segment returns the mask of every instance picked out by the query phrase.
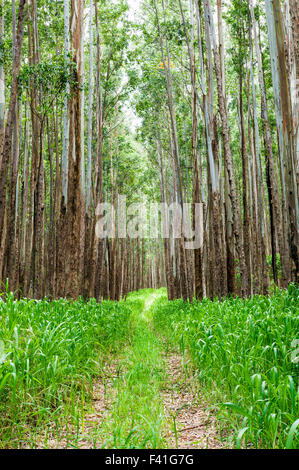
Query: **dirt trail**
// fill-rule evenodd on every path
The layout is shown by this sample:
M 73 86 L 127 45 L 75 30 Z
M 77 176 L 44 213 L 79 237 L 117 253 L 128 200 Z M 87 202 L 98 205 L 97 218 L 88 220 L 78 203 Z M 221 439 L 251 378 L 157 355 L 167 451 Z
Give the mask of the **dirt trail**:
M 165 414 L 169 417 L 172 427 L 168 437 L 169 448 L 187 449 L 206 448 L 223 448 L 224 446 L 221 441 L 217 427 L 217 420 L 214 412 L 209 411 L 207 403 L 202 401 L 196 386 L 196 380 L 191 372 L 187 372 L 184 364 L 184 360 L 180 354 L 170 353 L 165 357 L 167 375 L 167 379 L 165 389 L 163 395 Z

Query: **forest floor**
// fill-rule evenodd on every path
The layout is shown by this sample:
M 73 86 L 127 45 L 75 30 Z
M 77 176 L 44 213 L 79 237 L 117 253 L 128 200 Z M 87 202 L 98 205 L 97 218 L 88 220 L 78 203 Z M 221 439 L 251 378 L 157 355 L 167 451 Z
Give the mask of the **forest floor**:
M 299 448 L 298 391 L 298 365 L 294 360 L 294 339 L 298 330 L 298 288 L 291 284 L 287 290 L 277 290 L 272 295 L 196 301 L 191 303 L 179 299 L 169 302 L 166 289 L 145 289 L 131 293 L 120 302 L 104 300 L 99 304 L 95 299 L 70 301 L 65 299 L 36 301 L 25 299 L 16 300 L 11 292 L 0 304 L 0 448 L 113 448 L 117 449 L 210 448 Z
M 216 414 L 201 397 L 190 361 L 177 350 L 173 350 L 164 338 L 155 332 L 152 320 L 151 307 L 166 293 L 160 291 L 136 293 L 142 298 L 132 315 L 130 337 L 127 345 L 116 355 L 107 356 L 101 378 L 94 380 L 91 403 L 82 410 L 81 422 L 75 427 L 67 425 L 65 430 L 60 430 L 58 439 L 54 429 L 48 429 L 47 434 L 38 439 L 37 447 L 58 448 L 223 448 L 224 442 L 219 433 Z

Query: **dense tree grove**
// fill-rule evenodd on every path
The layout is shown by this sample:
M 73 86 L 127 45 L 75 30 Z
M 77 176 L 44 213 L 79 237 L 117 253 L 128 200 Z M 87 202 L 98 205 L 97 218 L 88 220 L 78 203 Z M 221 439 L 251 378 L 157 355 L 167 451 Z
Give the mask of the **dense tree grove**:
M 167 286 L 168 297 L 187 299 L 233 295 L 246 297 L 256 293 L 267 293 L 275 285 L 284 288 L 298 280 L 299 89 L 299 0 L 145 0 L 136 3 L 137 12 L 133 19 L 126 0 L 0 0 L 0 276 L 2 292 L 8 289 L 26 297 L 108 298 L 116 300 L 139 288 Z M 203 244 L 188 250 L 184 235 L 177 236 L 170 222 L 170 237 L 121 237 L 118 212 L 115 236 L 97 237 L 98 203 L 109 203 L 117 206 L 120 194 L 127 197 L 127 204 L 157 202 L 191 204 L 191 212 L 182 214 L 195 224 L 197 202 L 203 209 Z

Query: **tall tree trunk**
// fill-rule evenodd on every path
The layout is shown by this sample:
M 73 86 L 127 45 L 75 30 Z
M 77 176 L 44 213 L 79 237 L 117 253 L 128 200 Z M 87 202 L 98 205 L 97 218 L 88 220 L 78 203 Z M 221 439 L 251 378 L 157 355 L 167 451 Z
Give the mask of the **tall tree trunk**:
M 226 102 L 225 99 L 225 93 L 222 78 L 220 56 L 217 48 L 213 17 L 210 0 L 204 0 L 204 4 L 207 12 L 207 19 L 212 40 L 217 87 L 218 97 L 218 103 L 222 127 L 224 158 L 227 174 L 227 186 L 228 196 L 231 205 L 232 219 L 232 229 L 235 239 L 237 255 L 239 259 L 242 282 L 242 295 L 248 295 L 248 285 L 246 282 L 247 279 L 245 269 L 246 271 L 243 245 L 242 240 L 242 235 L 240 227 L 241 223 L 240 211 L 236 187 L 235 184 L 234 167 L 230 144 L 230 136 Z M 232 239 L 227 239 L 227 246 L 230 245 L 229 250 L 232 250 Z M 228 262 L 228 266 L 232 269 L 232 261 L 231 258 Z M 230 289 L 232 286 L 234 281 L 230 281 Z M 227 231 L 227 236 L 230 236 L 231 232 Z M 228 277 L 230 277 L 232 273 L 228 273 Z
M 3 260 L 3 250 L 5 238 L 6 199 L 7 187 L 7 179 L 8 171 L 12 148 L 13 124 L 15 116 L 15 112 L 17 101 L 18 78 L 21 62 L 22 49 L 24 30 L 24 21 L 26 0 L 20 0 L 16 34 L 16 43 L 12 76 L 12 84 L 10 94 L 10 99 L 4 137 L 4 142 L 2 147 L 0 160 L 1 164 L 0 171 L 0 242 L 0 277 L 1 275 Z
M 5 79 L 4 68 L 2 64 L 0 66 L 0 168 L 1 166 L 2 150 L 4 138 L 5 126 Z M 0 3 L 0 10 L 1 8 L 0 17 L 0 40 L 2 43 L 4 31 L 4 17 L 3 4 L 3 0 L 1 0 Z
M 71 43 L 73 54 L 73 62 L 75 67 L 77 84 L 73 86 L 69 105 L 70 107 L 70 125 L 69 148 L 68 181 L 67 217 L 68 223 L 68 236 L 66 246 L 66 279 L 65 296 L 72 298 L 78 298 L 80 290 L 80 261 L 81 257 L 80 250 L 82 241 L 83 193 L 81 172 L 82 168 L 81 157 L 82 159 L 81 132 L 81 127 L 82 123 L 81 116 L 82 111 L 81 102 L 81 84 L 82 50 L 81 46 L 83 6 L 81 0 L 72 0 L 71 5 Z
M 248 294 L 251 294 L 251 261 L 250 257 L 251 243 L 251 222 L 249 210 L 249 191 L 248 184 L 249 180 L 248 169 L 248 158 L 246 136 L 244 119 L 243 100 L 243 67 L 241 55 L 241 42 L 240 44 L 240 55 L 239 60 L 240 64 L 239 73 L 239 99 L 240 121 L 240 126 L 241 130 L 240 134 L 241 140 L 242 169 L 243 175 L 242 181 L 243 189 L 243 209 L 244 215 L 243 232 L 245 263 L 246 268 L 245 272 L 246 278 L 246 283 L 248 286 Z M 243 25 L 243 39 L 245 45 L 245 40 L 244 27 Z
M 272 74 L 274 74 L 274 89 L 279 85 L 280 101 L 282 121 L 282 147 L 280 150 L 283 156 L 283 161 L 286 189 L 286 200 L 288 208 L 289 224 L 288 237 L 289 247 L 292 263 L 292 280 L 298 281 L 299 271 L 298 242 L 298 227 L 299 215 L 297 187 L 295 179 L 295 166 L 294 143 L 292 113 L 289 82 L 286 63 L 284 35 L 281 8 L 280 0 L 265 0 L 267 17 L 268 32 L 269 36 L 270 50 L 272 56 L 272 60 L 277 61 L 278 69 L 278 82 L 276 79 L 276 74 L 272 67 Z M 270 39 L 275 38 L 275 42 Z

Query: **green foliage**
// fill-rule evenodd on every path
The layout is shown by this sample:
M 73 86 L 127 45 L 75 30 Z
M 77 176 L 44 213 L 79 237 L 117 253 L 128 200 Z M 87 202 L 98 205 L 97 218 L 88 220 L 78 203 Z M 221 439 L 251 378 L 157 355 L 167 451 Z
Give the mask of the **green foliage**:
M 236 445 L 245 440 L 245 445 L 268 448 L 296 447 L 299 443 L 299 437 L 295 429 L 295 422 L 298 415 L 298 363 L 292 362 L 292 342 L 298 333 L 299 289 L 292 284 L 287 291 L 278 291 L 273 297 L 257 296 L 245 300 L 232 298 L 222 301 L 212 301 L 205 299 L 201 302 L 187 303 L 179 300 L 158 305 L 154 313 L 155 326 L 167 339 L 173 345 L 179 345 L 183 353 L 190 355 L 196 367 L 201 390 L 206 392 L 212 403 L 218 402 L 220 419 L 225 421 L 234 432 Z
M 80 435 L 84 432 L 84 415 L 92 398 L 93 380 L 100 379 L 105 389 L 108 369 L 111 361 L 117 363 L 117 371 L 112 384 L 116 394 L 111 396 L 110 411 L 103 419 L 100 426 L 96 426 L 91 437 L 102 446 L 107 448 L 160 448 L 165 446 L 163 431 L 165 420 L 160 390 L 165 372 L 162 356 L 163 344 L 148 327 L 152 306 L 165 296 L 165 290 L 146 289 L 128 294 L 127 300 L 118 303 L 106 301 L 99 305 L 93 298 L 87 304 L 82 300 L 72 302 L 61 299 L 56 301 L 29 301 L 25 299 L 15 301 L 12 294 L 7 295 L 6 302 L 0 301 L 0 413 L 1 447 L 29 445 L 33 447 L 44 437 L 44 443 L 47 447 L 47 429 L 52 430 L 56 427 L 58 440 L 62 437 L 68 439 L 71 446 L 76 446 Z
M 49 60 L 40 61 L 36 66 L 32 65 L 24 65 L 21 70 L 18 78 L 19 92 L 23 90 L 29 91 L 32 86 L 37 90 L 42 93 L 41 105 L 37 111 L 41 113 L 47 111 L 54 98 L 58 100 L 62 103 L 66 94 L 68 89 L 68 84 L 71 89 L 76 87 L 78 82 L 77 81 L 75 64 L 70 60 L 70 56 L 68 59 L 63 56 L 57 56 Z
M 7 38 L 7 39 L 0 41 L 0 66 L 4 67 L 8 66 L 9 63 L 11 67 L 12 57 L 12 42 L 11 40 Z
M 176 18 L 172 18 L 165 21 L 161 21 L 161 29 L 163 36 L 167 36 L 169 40 L 173 41 L 176 45 L 181 46 L 184 44 L 185 39 L 185 35 L 183 23 Z M 189 30 L 191 26 L 188 21 L 186 21 L 186 25 Z
M 151 306 L 158 302 L 165 294 L 163 289 L 156 291 L 152 289 L 145 289 L 129 294 L 127 302 L 132 311 L 131 320 L 131 334 L 129 346 L 124 349 L 120 355 L 118 365 L 118 377 L 113 386 L 118 390 L 110 412 L 102 425 L 102 432 L 105 437 L 103 447 L 114 448 L 149 448 L 153 449 L 166 447 L 164 432 L 166 421 L 161 393 L 161 389 L 165 375 L 165 366 L 163 360 L 163 343 L 148 327 L 151 315 Z
M 58 422 L 69 414 L 75 423 L 82 407 L 78 390 L 82 390 L 84 401 L 90 398 L 91 383 L 93 377 L 100 374 L 107 354 L 115 351 L 124 343 L 129 331 L 130 308 L 123 302 L 118 303 L 106 301 L 99 305 L 93 298 L 87 304 L 82 300 L 73 302 L 64 300 L 51 301 L 45 300 L 39 301 L 23 299 L 17 302 L 10 293 L 5 302 L 0 300 L 0 421 L 2 447 L 18 445 L 30 427 L 32 435 L 43 429 L 48 422 Z

